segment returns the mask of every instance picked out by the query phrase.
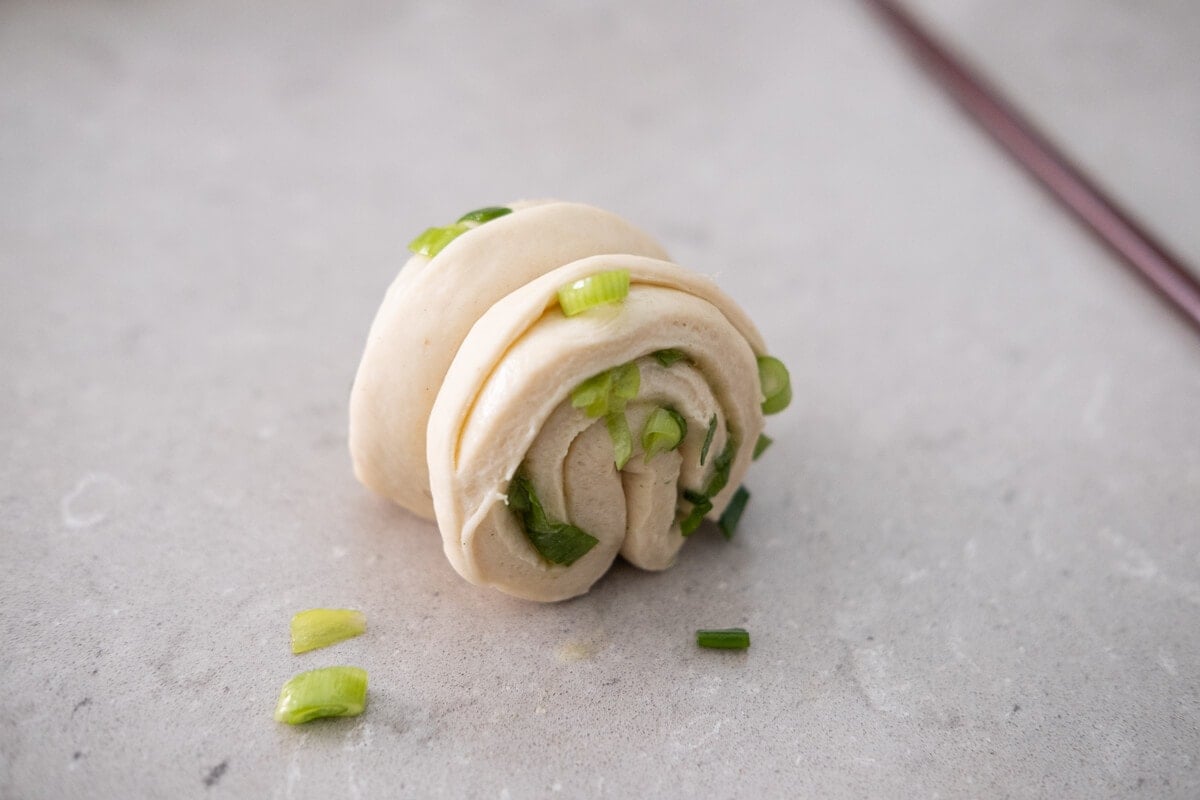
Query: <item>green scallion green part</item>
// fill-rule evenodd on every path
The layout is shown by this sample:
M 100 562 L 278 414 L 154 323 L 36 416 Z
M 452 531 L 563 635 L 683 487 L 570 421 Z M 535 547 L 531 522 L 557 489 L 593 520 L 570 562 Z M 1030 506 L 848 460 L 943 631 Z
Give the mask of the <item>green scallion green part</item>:
M 303 672 L 293 677 L 283 685 L 274 714 L 276 721 L 294 725 L 306 723 L 314 719 L 326 717 L 346 717 L 361 714 L 365 706 L 368 677 L 366 671 L 357 667 L 337 666 Z
M 297 654 L 324 647 L 362 634 L 365 630 L 365 616 L 361 611 L 346 609 L 310 609 L 293 615 L 290 626 L 292 651 Z
M 645 462 L 649 463 L 658 454 L 676 449 L 685 437 L 687 430 L 686 420 L 675 409 L 658 407 L 648 416 L 641 435 L 642 446 L 645 454 Z
M 768 448 L 773 442 L 773 440 L 764 434 L 760 434 L 757 440 L 753 451 L 752 458 L 753 460 L 757 460 Z
M 573 407 L 583 409 L 586 415 L 593 418 L 603 416 L 608 413 L 609 399 L 612 392 L 612 371 L 605 371 L 589 378 L 583 382 L 572 391 L 571 398 Z
M 664 367 L 669 367 L 679 361 L 687 358 L 686 354 L 680 350 L 676 349 L 665 349 L 653 352 L 652 356 Z
M 640 387 L 640 373 L 636 363 L 630 362 L 590 377 L 572 391 L 571 400 L 573 407 L 582 409 L 588 417 L 605 417 L 606 425 L 614 446 L 614 461 L 618 469 L 623 469 L 632 453 L 632 437 L 625 414 L 625 409 L 628 402 L 636 397 Z
M 747 649 L 750 645 L 750 635 L 744 628 L 729 628 L 725 629 L 696 630 L 696 642 L 700 647 L 715 649 Z
M 524 530 L 531 543 L 541 556 L 551 563 L 570 566 L 599 542 L 596 538 L 577 527 L 566 523 L 552 521 L 547 517 L 530 480 L 519 473 L 511 482 L 508 495 L 508 505 L 521 522 Z
M 564 314 L 569 317 L 574 316 L 596 306 L 622 301 L 628 294 L 630 282 L 630 274 L 628 270 L 612 270 L 591 275 L 559 288 L 558 293 L 559 304 Z
M 428 228 L 409 244 L 409 251 L 432 258 L 438 254 L 443 248 L 460 235 L 471 228 L 465 223 L 457 223 L 449 226 Z
M 594 375 L 581 383 L 571 393 L 572 406 L 583 410 L 588 417 L 600 417 L 615 411 L 623 411 L 628 401 L 636 397 L 640 387 L 640 373 L 636 364 L 631 362 Z
M 703 466 L 705 462 L 716 431 L 717 423 L 717 416 L 715 413 L 710 420 L 702 446 L 700 456 L 700 465 Z
M 635 399 L 640 388 L 640 372 L 635 362 L 629 362 L 612 369 L 612 395 L 622 409 L 627 401 Z
M 698 528 L 704 518 L 713 508 L 712 498 L 722 491 L 728 482 L 733 462 L 737 452 L 737 442 L 734 436 L 730 434 L 722 451 L 714 460 L 714 471 L 702 493 L 688 488 L 682 491 L 682 498 L 692 504 L 690 511 L 680 521 L 681 534 L 688 536 Z M 708 439 L 711 440 L 716 420 L 715 415 L 709 427 Z M 701 456 L 707 453 L 707 442 Z
M 762 405 L 763 414 L 773 414 L 782 411 L 790 404 L 792 397 L 789 374 L 784 364 L 778 359 L 771 356 L 758 356 L 757 361 L 761 387 L 764 398 Z
M 502 216 L 512 213 L 512 209 L 507 207 L 492 206 L 474 210 L 463 215 L 458 220 L 459 223 L 471 222 L 482 224 Z
M 724 450 L 714 460 L 714 472 L 705 488 L 705 495 L 710 498 L 718 494 L 726 485 L 730 476 L 732 465 L 737 449 L 736 441 L 732 435 L 728 437 Z
M 464 214 L 455 224 L 428 228 L 408 245 L 409 250 L 417 254 L 432 258 L 457 237 L 471 229 L 498 217 L 511 213 L 511 209 L 506 207 L 485 207 Z
M 743 486 L 739 486 L 725 510 L 719 518 L 718 527 L 727 540 L 732 540 L 741 517 L 751 496 L 748 490 Z
M 605 418 L 606 427 L 613 444 L 615 465 L 618 470 L 624 469 L 632 453 L 632 437 L 625 412 L 621 410 L 608 413 Z
M 586 415 L 593 418 L 603 416 L 608 413 L 610 397 L 612 393 L 612 372 L 608 370 L 593 376 L 583 382 L 572 391 L 571 398 L 573 407 L 583 409 Z
M 714 508 L 712 502 L 705 496 L 692 493 L 690 497 L 686 491 L 684 496 L 693 504 L 688 514 L 684 516 L 680 523 L 681 534 L 686 537 L 697 531 L 705 516 Z

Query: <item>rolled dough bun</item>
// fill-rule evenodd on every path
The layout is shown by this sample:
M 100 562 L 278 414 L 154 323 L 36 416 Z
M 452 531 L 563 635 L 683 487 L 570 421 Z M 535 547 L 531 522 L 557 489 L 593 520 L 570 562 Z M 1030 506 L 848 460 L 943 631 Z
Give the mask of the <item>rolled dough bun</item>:
M 686 539 L 679 526 L 690 507 L 682 492 L 702 493 L 718 467 L 716 454 L 729 454 L 728 481 L 711 499 L 710 519 L 720 516 L 744 475 L 763 424 L 757 356 L 767 353 L 762 338 L 747 316 L 710 279 L 671 263 L 655 240 L 609 212 L 577 203 L 542 201 L 511 204 L 512 212 L 461 234 L 432 258 L 412 256 L 391 285 L 373 323 L 351 395 L 350 444 L 356 475 L 367 487 L 422 516 L 436 519 L 449 561 L 466 580 L 534 601 L 556 601 L 583 594 L 606 572 L 618 553 L 638 567 L 655 571 L 670 567 Z M 603 418 L 593 418 L 571 404 L 571 391 L 593 375 L 629 362 L 637 366 L 641 386 L 624 411 L 634 440 L 632 456 L 620 471 L 614 462 L 614 446 Z M 535 547 L 507 498 L 517 471 L 532 484 L 548 518 L 580 528 L 599 541 L 570 565 L 551 563 Z M 558 304 L 558 288 L 611 269 L 629 271 L 631 287 L 625 300 L 566 318 Z M 639 432 L 656 407 L 670 408 L 686 420 L 687 432 L 679 447 L 645 460 Z M 665 367 L 653 354 L 666 348 L 684 352 L 686 358 Z M 713 419 L 717 421 L 704 465 L 700 454 Z

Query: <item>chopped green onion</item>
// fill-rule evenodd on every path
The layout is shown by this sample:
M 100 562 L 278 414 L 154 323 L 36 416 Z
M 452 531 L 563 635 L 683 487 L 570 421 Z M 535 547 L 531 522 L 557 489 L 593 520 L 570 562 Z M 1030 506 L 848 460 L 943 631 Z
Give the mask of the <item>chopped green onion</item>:
M 511 209 L 504 207 L 487 207 L 466 213 L 455 224 L 428 228 L 408 245 L 409 250 L 417 254 L 432 258 L 457 237 L 469 230 L 498 217 L 511 213 Z
M 586 379 L 572 391 L 571 398 L 573 407 L 583 409 L 588 417 L 598 417 L 606 415 L 609 409 L 609 401 L 612 393 L 613 375 L 610 369 Z
M 648 416 L 641 435 L 642 446 L 645 453 L 645 462 L 649 463 L 658 454 L 676 449 L 686 436 L 687 428 L 686 420 L 674 409 L 661 407 L 656 409 Z
M 409 250 L 417 254 L 431 258 L 437 255 L 443 248 L 460 235 L 471 228 L 465 223 L 457 223 L 449 226 L 428 228 L 409 244 Z
M 703 466 L 705 462 L 712 442 L 714 437 L 717 425 L 717 416 L 715 413 L 710 420 L 704 441 L 702 445 L 700 456 L 700 465 Z
M 618 470 L 624 469 L 632 453 L 632 436 L 624 410 L 611 412 L 605 416 L 606 426 L 614 448 L 614 462 Z
M 653 352 L 652 356 L 664 367 L 669 367 L 679 361 L 687 358 L 686 354 L 677 349 L 665 349 Z
M 790 404 L 792 397 L 789 374 L 785 366 L 780 360 L 770 356 L 758 356 L 757 361 L 761 387 L 764 398 L 762 405 L 763 414 L 773 414 L 782 411 Z
M 690 536 L 696 533 L 696 529 L 700 527 L 700 523 L 704 522 L 704 515 L 713 510 L 713 501 L 706 498 L 702 497 L 699 503 L 691 506 L 691 509 L 685 517 L 679 521 L 679 533 L 685 536 Z
M 624 408 L 624 401 L 635 399 L 640 388 L 640 372 L 635 362 L 630 362 L 612 369 L 612 397 L 619 402 L 620 408 Z
M 365 706 L 368 677 L 365 670 L 357 667 L 338 666 L 312 670 L 298 674 L 283 685 L 274 714 L 276 721 L 294 725 L 306 723 L 314 719 L 326 717 L 346 717 L 361 714 Z
M 714 461 L 714 472 L 705 489 L 706 496 L 710 498 L 718 494 L 726 485 L 730 476 L 732 465 L 737 449 L 736 440 L 730 435 L 724 448 Z
M 553 522 L 546 515 L 531 481 L 519 474 L 513 478 L 508 495 L 508 504 L 521 521 L 524 530 L 531 543 L 543 558 L 552 563 L 570 566 L 598 543 L 597 539 L 575 526 L 561 522 Z
M 502 216 L 512 213 L 512 208 L 493 206 L 479 209 L 467 213 L 458 219 L 458 223 L 472 222 L 482 224 Z
M 744 628 L 728 628 L 730 629 L 697 630 L 696 639 L 698 646 L 705 648 L 722 649 L 747 649 L 750 645 L 750 635 Z
M 773 442 L 773 440 L 764 434 L 760 434 L 757 440 L 753 451 L 752 458 L 753 460 L 757 460 L 768 448 Z
M 713 500 L 730 480 L 730 472 L 733 468 L 733 459 L 738 453 L 738 441 L 731 436 L 725 442 L 725 448 L 713 463 L 713 474 L 703 492 L 697 492 L 693 489 L 684 489 L 682 498 L 691 504 L 691 509 L 679 522 L 679 533 L 688 536 L 694 534 L 707 513 L 713 510 Z M 708 427 L 708 438 L 712 440 L 716 422 L 715 415 Z M 733 524 L 737 525 L 737 517 L 733 517 Z M 726 532 L 726 540 L 733 534 Z M 706 443 L 704 451 L 709 450 Z
M 569 317 L 574 316 L 598 305 L 622 301 L 628 294 L 630 282 L 630 272 L 623 269 L 598 273 L 563 286 L 558 289 L 559 304 L 564 314 Z
M 739 486 L 725 510 L 719 518 L 718 526 L 724 536 L 728 540 L 732 540 L 738 524 L 751 495 L 744 486 Z
M 629 362 L 588 378 L 571 392 L 572 407 L 583 409 L 588 417 L 605 417 L 606 425 L 614 446 L 614 460 L 618 469 L 623 469 L 632 453 L 632 437 L 624 411 L 628 401 L 636 397 L 640 387 L 640 372 L 635 362 Z
M 690 489 L 684 489 L 682 498 L 691 504 L 691 509 L 679 522 L 679 533 L 685 536 L 691 536 L 704 520 L 704 515 L 713 510 L 713 501 L 708 499 L 705 495 Z
M 346 609 L 312 609 L 296 613 L 290 622 L 292 651 L 297 654 L 320 648 L 360 635 L 365 631 L 365 616 L 361 611 Z
M 636 397 L 640 387 L 640 373 L 635 362 L 631 362 L 597 374 L 585 380 L 571 392 L 572 407 L 583 409 L 588 417 L 600 417 L 614 411 L 623 411 L 628 401 Z
M 681 534 L 688 536 L 698 528 L 705 515 L 713 509 L 712 499 L 727 485 L 733 462 L 737 452 L 737 443 L 735 437 L 729 435 L 725 446 L 714 462 L 714 470 L 703 492 L 687 489 L 682 492 L 683 499 L 692 504 L 689 513 L 683 517 L 680 523 Z M 708 438 L 711 440 L 716 418 L 714 416 L 710 426 Z M 702 457 L 708 450 L 706 443 Z

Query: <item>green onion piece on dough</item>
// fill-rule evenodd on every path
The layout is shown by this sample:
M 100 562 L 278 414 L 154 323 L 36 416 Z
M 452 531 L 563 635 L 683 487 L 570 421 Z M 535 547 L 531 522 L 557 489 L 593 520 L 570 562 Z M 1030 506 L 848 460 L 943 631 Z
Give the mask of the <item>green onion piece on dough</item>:
M 508 495 L 508 505 L 518 517 L 531 543 L 543 558 L 552 563 L 569 566 L 593 548 L 599 542 L 596 538 L 577 527 L 566 523 L 551 521 L 546 515 L 531 481 L 519 474 L 513 478 Z
M 785 366 L 779 359 L 769 356 L 758 356 L 757 361 L 761 387 L 764 398 L 762 405 L 763 414 L 774 414 L 783 410 L 790 404 L 792 397 L 789 374 Z
M 635 398 L 640 388 L 640 372 L 635 362 L 629 362 L 612 369 L 612 394 L 616 405 L 623 409 L 626 402 Z
M 714 472 L 705 488 L 705 495 L 710 498 L 716 496 L 726 485 L 730 476 L 733 461 L 737 451 L 737 445 L 733 436 L 729 436 L 724 448 L 714 461 Z
M 764 434 L 760 434 L 757 440 L 753 451 L 752 458 L 753 460 L 757 460 L 768 448 L 773 443 L 772 439 Z
M 628 294 L 630 282 L 630 274 L 628 270 L 613 270 L 598 273 L 573 282 L 558 289 L 559 304 L 564 314 L 569 317 L 574 316 L 596 306 L 622 301 Z
M 573 407 L 583 409 L 586 415 L 593 418 L 603 416 L 615 411 L 623 411 L 628 401 L 636 397 L 640 387 L 640 373 L 636 364 L 631 362 L 594 375 L 581 383 L 571 392 L 571 400 Z
M 632 437 L 625 414 L 625 409 L 628 402 L 636 397 L 640 387 L 640 372 L 635 362 L 629 362 L 588 378 L 571 392 L 572 407 L 583 409 L 588 417 L 605 417 L 606 425 L 614 446 L 614 461 L 618 469 L 623 469 L 632 453 Z
M 586 415 L 593 418 L 606 415 L 609 411 L 609 403 L 612 392 L 613 376 L 610 369 L 586 379 L 570 393 L 573 407 L 583 409 Z
M 658 454 L 676 449 L 685 437 L 687 430 L 686 420 L 674 409 L 661 407 L 656 409 L 648 416 L 641 435 L 642 446 L 645 453 L 645 463 L 649 463 Z
M 409 244 L 409 250 L 417 254 L 433 258 L 446 246 L 461 234 L 470 229 L 466 223 L 457 223 L 452 225 L 441 227 L 433 227 L 426 230 Z
M 293 616 L 290 627 L 292 652 L 297 654 L 324 647 L 362 634 L 365 630 L 365 616 L 361 611 L 346 609 L 311 609 L 300 612 Z
M 687 358 L 686 354 L 677 349 L 665 349 L 653 352 L 652 356 L 664 367 L 669 367 L 679 361 Z
M 697 531 L 705 516 L 714 508 L 711 500 L 707 497 L 693 492 L 685 491 L 684 497 L 693 504 L 689 512 L 680 522 L 681 534 L 686 537 Z
M 493 206 L 475 210 L 463 215 L 457 222 L 451 225 L 428 228 L 408 245 L 409 250 L 417 254 L 432 258 L 453 240 L 470 229 L 511 212 L 510 208 Z
M 475 210 L 467 213 L 460 217 L 458 221 L 460 223 L 472 222 L 482 224 L 502 216 L 512 213 L 512 209 L 507 207 L 492 206 Z
M 715 413 L 710 420 L 702 446 L 700 456 L 700 465 L 703 466 L 705 462 L 712 442 L 714 437 L 717 425 L 717 417 Z
M 357 667 L 338 666 L 307 671 L 294 676 L 283 685 L 274 714 L 276 721 L 294 725 L 306 723 L 316 718 L 357 716 L 364 711 L 368 679 L 366 671 Z
M 750 645 L 750 635 L 744 628 L 728 628 L 730 629 L 697 630 L 696 635 L 697 644 L 702 648 L 725 649 L 747 649 Z
M 691 511 L 680 520 L 680 528 L 683 536 L 690 536 L 700 525 L 703 519 L 713 508 L 712 498 L 722 491 L 728 482 L 737 450 L 737 442 L 733 436 L 729 436 L 725 446 L 714 462 L 714 471 L 702 493 L 686 488 L 682 493 L 683 499 L 692 504 Z M 708 437 L 711 441 L 712 432 L 715 428 L 715 415 L 709 429 Z M 731 533 L 726 532 L 726 538 L 730 538 Z M 732 523 L 736 526 L 736 517 Z
M 614 462 L 618 470 L 624 469 L 632 453 L 632 436 L 624 410 L 611 412 L 605 416 L 605 423 L 614 448 Z
M 732 540 L 740 519 L 751 496 L 749 492 L 744 486 L 740 486 L 736 491 L 725 510 L 719 518 L 718 526 L 726 540 Z

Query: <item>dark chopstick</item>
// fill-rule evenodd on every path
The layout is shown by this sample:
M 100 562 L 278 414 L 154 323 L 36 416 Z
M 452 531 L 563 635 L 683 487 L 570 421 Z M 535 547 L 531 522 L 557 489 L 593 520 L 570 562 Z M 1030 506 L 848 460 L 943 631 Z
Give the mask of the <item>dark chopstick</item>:
M 1184 263 L 1125 212 L 990 85 L 960 61 L 894 0 L 865 0 L 889 22 L 890 28 L 912 48 L 919 61 L 977 123 L 1106 245 L 1176 309 L 1200 334 L 1200 284 Z

